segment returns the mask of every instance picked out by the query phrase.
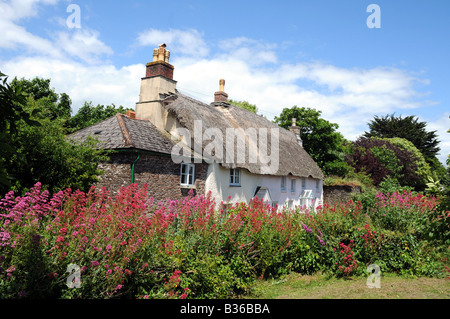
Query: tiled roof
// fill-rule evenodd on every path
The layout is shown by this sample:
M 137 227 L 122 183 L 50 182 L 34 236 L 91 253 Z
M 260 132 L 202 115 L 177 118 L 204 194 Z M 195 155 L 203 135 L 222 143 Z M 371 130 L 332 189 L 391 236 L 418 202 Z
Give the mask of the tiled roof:
M 149 121 L 144 120 L 134 119 L 122 114 L 117 115 L 91 126 L 76 132 L 68 136 L 70 139 L 84 141 L 90 136 L 100 141 L 103 149 L 136 149 L 165 154 L 171 154 L 174 143 L 168 134 L 161 131 Z

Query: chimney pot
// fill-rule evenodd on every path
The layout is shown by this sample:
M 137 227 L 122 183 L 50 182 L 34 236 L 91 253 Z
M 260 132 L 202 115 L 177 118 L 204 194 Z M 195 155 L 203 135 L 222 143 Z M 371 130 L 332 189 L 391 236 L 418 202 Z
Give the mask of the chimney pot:
M 219 81 L 219 91 L 217 92 L 215 92 L 215 97 L 214 102 L 228 102 L 228 94 L 224 92 L 225 82 L 224 78 Z
M 130 110 L 126 112 L 126 114 L 129 118 L 134 119 L 136 119 L 136 113 L 134 111 L 130 111 Z
M 170 55 L 170 51 L 166 49 L 166 44 L 159 44 L 159 48 L 153 50 L 153 62 L 147 64 L 146 77 L 161 76 L 165 77 L 169 79 L 173 80 L 173 75 L 174 67 L 169 63 Z

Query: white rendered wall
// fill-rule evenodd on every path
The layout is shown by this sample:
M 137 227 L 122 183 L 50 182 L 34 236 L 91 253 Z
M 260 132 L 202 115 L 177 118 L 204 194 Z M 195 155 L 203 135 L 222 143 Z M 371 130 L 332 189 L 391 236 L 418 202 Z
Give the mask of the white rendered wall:
M 315 208 L 323 203 L 323 181 L 310 178 L 306 178 L 306 183 L 304 189 L 302 186 L 302 178 L 296 178 L 296 188 L 295 192 L 291 192 L 291 181 L 293 177 L 286 177 L 286 191 L 281 190 L 281 176 L 258 175 L 249 173 L 246 169 L 240 169 L 241 187 L 236 187 L 230 186 L 230 170 L 224 168 L 218 163 L 209 164 L 205 188 L 207 194 L 210 190 L 218 205 L 222 201 L 225 203 L 249 202 L 254 197 L 257 187 L 266 187 L 269 191 L 272 202 L 277 202 L 279 207 L 287 204 L 289 200 L 293 200 L 292 204 L 296 206 L 300 205 L 300 197 L 304 190 L 311 190 L 314 200 L 313 204 Z M 319 181 L 319 188 L 317 188 L 316 181 Z M 231 196 L 231 200 L 227 201 L 229 196 Z
M 230 186 L 230 170 L 223 168 L 220 164 L 214 163 L 209 165 L 205 187 L 206 194 L 207 194 L 210 190 L 218 205 L 222 201 L 225 203 L 230 203 L 247 202 L 252 199 L 258 186 L 261 186 L 261 176 L 249 173 L 246 169 L 240 169 L 240 176 L 241 186 L 239 187 Z M 231 196 L 231 200 L 228 202 L 228 197 Z
M 300 206 L 300 198 L 304 190 L 311 190 L 311 193 L 314 200 L 312 204 L 316 207 L 322 204 L 323 200 L 323 181 L 311 178 L 306 178 L 305 182 L 305 187 L 302 186 L 302 178 L 295 177 L 289 176 L 286 177 L 285 190 L 281 190 L 281 177 L 277 176 L 263 176 L 263 182 L 269 189 L 271 196 L 273 202 L 277 202 L 278 206 L 280 207 L 288 204 L 291 199 L 293 201 L 292 206 Z M 296 180 L 295 192 L 291 192 L 291 182 L 292 178 Z M 318 189 L 316 182 L 319 181 Z

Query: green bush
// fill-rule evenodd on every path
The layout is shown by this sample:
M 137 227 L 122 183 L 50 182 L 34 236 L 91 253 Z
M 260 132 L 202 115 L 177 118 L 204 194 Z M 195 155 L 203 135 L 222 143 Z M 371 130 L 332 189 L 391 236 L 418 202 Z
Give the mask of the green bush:
M 25 197 L 16 197 L 10 192 L 0 203 L 0 295 L 6 298 L 178 298 L 232 298 L 253 293 L 257 279 L 276 278 L 293 271 L 309 275 L 318 271 L 334 276 L 348 277 L 366 274 L 367 266 L 375 263 L 381 267 L 383 272 L 395 272 L 409 276 L 444 276 L 443 260 L 448 260 L 449 224 L 449 213 L 439 212 L 437 199 L 406 191 L 373 195 L 372 209 L 367 209 L 361 201 L 326 205 L 314 211 L 307 211 L 282 209 L 278 211 L 256 199 L 248 204 L 238 204 L 226 211 L 215 209 L 216 205 L 210 197 L 189 196 L 182 201 L 172 201 L 156 205 L 147 197 L 146 186 L 139 188 L 135 184 L 123 189 L 114 198 L 105 190 L 91 189 L 88 193 L 66 190 L 51 196 L 37 185 Z M 68 283 L 71 265 L 79 265 L 80 287 L 73 290 Z

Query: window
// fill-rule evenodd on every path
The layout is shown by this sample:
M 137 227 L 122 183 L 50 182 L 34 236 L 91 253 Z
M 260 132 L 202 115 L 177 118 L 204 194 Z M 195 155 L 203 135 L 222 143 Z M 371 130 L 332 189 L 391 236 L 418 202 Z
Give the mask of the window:
M 293 179 L 291 181 L 291 192 L 294 193 L 296 192 L 296 181 L 297 180 Z
M 306 178 L 303 177 L 302 180 L 302 188 L 305 189 L 306 187 Z
M 231 169 L 230 172 L 230 186 L 241 186 L 240 181 L 240 169 Z
M 194 186 L 195 178 L 195 165 L 193 164 L 188 164 L 182 163 L 181 166 L 180 182 L 181 186 Z
M 316 189 L 319 190 L 320 188 L 320 180 L 316 180 Z
M 303 191 L 300 197 L 300 206 L 302 206 L 304 208 L 310 208 L 312 204 L 312 200 L 314 199 L 312 195 L 312 191 L 310 190 L 306 190 L 304 191 Z
M 286 191 L 286 177 L 281 177 L 281 191 Z

